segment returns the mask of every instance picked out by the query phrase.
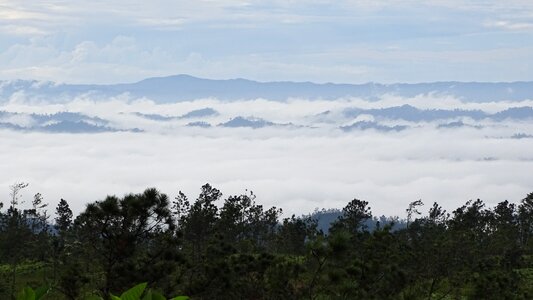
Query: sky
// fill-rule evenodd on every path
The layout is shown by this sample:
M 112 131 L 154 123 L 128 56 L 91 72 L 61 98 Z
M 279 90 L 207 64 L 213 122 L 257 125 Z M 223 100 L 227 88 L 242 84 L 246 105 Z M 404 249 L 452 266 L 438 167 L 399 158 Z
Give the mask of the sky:
M 471 199 L 482 198 L 491 206 L 506 199 L 516 203 L 532 190 L 533 132 L 531 120 L 482 123 L 483 128 L 469 127 L 454 129 L 439 128 L 437 123 L 410 124 L 412 129 L 399 132 L 380 133 L 370 130 L 345 133 L 337 129 L 240 129 L 228 128 L 192 129 L 173 123 L 157 124 L 131 116 L 134 112 L 182 115 L 193 109 L 213 107 L 222 112 L 213 122 L 218 123 L 238 115 L 260 117 L 280 123 L 305 122 L 326 110 L 340 110 L 346 107 L 387 107 L 408 104 L 423 108 L 476 109 L 492 112 L 519 106 L 532 106 L 533 99 L 516 102 L 471 103 L 445 95 L 421 95 L 407 99 L 391 95 L 369 101 L 354 98 L 311 102 L 301 98 L 281 103 L 266 99 L 226 102 L 213 98 L 163 105 L 146 98 L 131 98 L 127 93 L 111 99 L 99 99 L 90 94 L 78 95 L 62 104 L 45 102 L 19 91 L 0 101 L 0 111 L 44 113 L 71 111 L 108 119 L 128 129 L 138 124 L 150 129 L 145 132 L 110 132 L 95 134 L 55 134 L 32 131 L 0 130 L 0 189 L 7 195 L 9 186 L 18 180 L 31 184 L 23 193 L 27 201 L 38 191 L 54 206 L 64 197 L 78 213 L 88 202 L 102 199 L 108 194 L 122 195 L 153 186 L 172 197 L 181 189 L 193 200 L 204 183 L 210 182 L 227 196 L 253 190 L 261 204 L 282 207 L 287 214 L 311 212 L 315 208 L 340 208 L 355 197 L 369 201 L 375 213 L 402 216 L 409 202 L 422 199 L 428 207 L 436 200 L 450 211 Z M 382 0 L 268 0 L 173 1 L 155 0 L 53 0 L 31 1 L 0 0 L 0 80 L 31 79 L 64 83 L 91 83 L 108 84 L 138 81 L 148 77 L 182 74 L 215 79 L 243 78 L 261 81 L 302 81 L 346 83 L 464 81 L 504 82 L 533 80 L 533 0 Z M 20 113 L 8 121 L 23 123 L 31 121 Z M 529 138 L 509 138 L 518 133 L 526 134 Z
M 179 1 L 102 0 L 82 1 L 78 0 L 28 1 L 0 0 L 0 79 L 34 79 L 73 83 L 112 83 L 137 81 L 147 77 L 183 74 L 215 79 L 244 78 L 262 81 L 290 80 L 300 81 L 361 83 L 365 82 L 498 81 L 527 81 L 533 78 L 533 3 L 529 0 L 463 0 L 436 0 L 414 1 L 404 0 L 364 1 L 329 0 L 240 1 L 234 0 L 206 1 Z

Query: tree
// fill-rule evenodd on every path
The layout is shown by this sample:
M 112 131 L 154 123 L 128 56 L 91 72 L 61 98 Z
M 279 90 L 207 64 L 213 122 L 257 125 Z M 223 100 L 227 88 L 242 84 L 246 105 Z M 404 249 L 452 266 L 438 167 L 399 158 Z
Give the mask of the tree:
M 401 257 L 404 265 L 404 269 L 410 276 L 409 280 L 416 282 L 403 293 L 415 297 L 415 295 L 423 295 L 429 299 L 433 299 L 434 294 L 442 290 L 444 284 L 441 284 L 448 274 L 450 258 L 448 254 L 449 250 L 446 233 L 447 221 L 449 216 L 443 208 L 435 202 L 429 210 L 427 217 L 417 219 L 412 222 L 409 227 L 396 233 L 396 236 L 403 242 L 403 247 Z
M 517 209 L 515 205 L 510 203 L 506 199 L 505 201 L 498 203 L 489 215 L 490 237 L 491 242 L 490 249 L 494 254 L 499 254 L 511 251 L 516 253 L 520 244 Z
M 94 256 L 104 274 L 104 282 L 101 288 L 103 293 L 115 292 L 142 280 L 148 281 L 152 283 L 172 274 L 177 248 L 175 242 L 175 223 L 169 205 L 168 197 L 151 187 L 140 194 L 130 194 L 120 198 L 109 196 L 104 200 L 89 204 L 84 211 L 75 220 L 75 229 L 81 240 L 92 247 L 92 252 L 86 253 Z
M 17 275 L 17 268 L 19 263 L 28 253 L 26 246 L 30 239 L 32 232 L 27 222 L 26 215 L 17 207 L 24 202 L 22 198 L 21 191 L 27 187 L 28 187 L 28 183 L 18 182 L 10 186 L 10 204 L 6 214 L 3 215 L 1 226 L 3 230 L 3 234 L 1 242 L 2 257 L 7 259 L 7 263 L 9 263 L 11 268 L 10 277 L 8 281 L 10 284 L 10 294 L 13 295 L 16 289 Z
M 63 199 L 61 199 L 56 209 L 55 228 L 61 233 L 66 232 L 70 227 L 72 223 L 72 219 L 73 215 L 72 210 L 71 210 L 67 201 Z
M 533 249 L 533 244 L 532 240 L 533 234 L 533 193 L 529 193 L 524 199 L 522 199 L 518 208 L 518 218 L 520 230 L 520 240 L 522 247 L 529 249 Z
M 201 189 L 200 195 L 191 207 L 187 209 L 188 211 L 187 215 L 183 217 L 183 223 L 180 224 L 180 228 L 183 232 L 184 237 L 189 243 L 191 247 L 193 262 L 194 264 L 198 264 L 207 246 L 207 242 L 213 235 L 215 230 L 215 226 L 218 219 L 218 208 L 214 203 L 222 197 L 222 193 L 217 189 L 206 183 Z
M 277 252 L 295 255 L 301 255 L 305 254 L 306 246 L 306 242 L 311 239 L 314 239 L 318 233 L 317 230 L 317 221 L 310 216 L 303 218 L 298 218 L 293 215 L 289 218 L 285 218 L 279 228 L 277 234 Z
M 332 230 L 343 228 L 347 230 L 352 233 L 356 233 L 361 230 L 365 230 L 366 228 L 364 224 L 365 221 L 372 218 L 371 208 L 368 206 L 368 202 L 357 199 L 354 199 L 348 203 L 346 207 L 343 208 L 342 214 L 338 219 L 332 226 Z
M 407 214 L 407 227 L 409 227 L 409 224 L 412 220 L 413 215 L 418 215 L 422 214 L 418 211 L 417 207 L 424 205 L 424 203 L 420 199 L 418 200 L 411 202 L 406 210 Z

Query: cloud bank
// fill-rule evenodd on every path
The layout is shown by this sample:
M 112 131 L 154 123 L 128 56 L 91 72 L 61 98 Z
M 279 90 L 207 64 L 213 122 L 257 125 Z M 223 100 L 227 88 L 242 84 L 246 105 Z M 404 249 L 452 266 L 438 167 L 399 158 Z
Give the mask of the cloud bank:
M 506 199 L 517 202 L 533 189 L 533 180 L 529 173 L 533 166 L 533 124 L 530 119 L 508 119 L 504 121 L 488 118 L 455 117 L 448 119 L 414 121 L 379 117 L 367 114 L 352 116 L 343 113 L 348 109 L 370 110 L 396 107 L 407 104 L 419 109 L 458 109 L 479 110 L 488 114 L 496 114 L 514 107 L 531 107 L 531 101 L 486 103 L 465 103 L 449 97 L 441 98 L 429 95 L 410 98 L 387 96 L 375 102 L 352 98 L 333 101 L 308 101 L 301 99 L 280 102 L 264 99 L 230 102 L 208 99 L 170 104 L 157 104 L 148 99 L 133 99 L 123 96 L 105 100 L 82 96 L 64 104 L 36 102 L 31 99 L 17 98 L 0 107 L 8 116 L 0 122 L 13 122 L 23 126 L 35 121 L 35 114 L 53 119 L 56 113 L 66 111 L 89 120 L 104 120 L 114 128 L 141 128 L 143 132 L 53 133 L 31 130 L 0 129 L 0 161 L 1 165 L 0 184 L 7 198 L 9 185 L 16 181 L 26 181 L 32 185 L 25 193 L 26 199 L 38 191 L 54 206 L 62 197 L 68 200 L 77 212 L 88 202 L 104 198 L 108 194 L 120 195 L 153 186 L 174 197 L 180 189 L 194 199 L 202 184 L 209 182 L 229 196 L 253 189 L 262 205 L 283 207 L 286 214 L 310 212 L 316 208 L 341 207 L 355 197 L 369 201 L 376 214 L 402 215 L 409 202 L 421 199 L 427 204 L 437 201 L 450 210 L 470 199 L 479 197 L 492 205 Z M 267 126 L 260 128 L 218 126 L 238 116 L 249 117 L 292 126 Z M 405 130 L 382 131 L 378 128 L 343 131 L 338 127 L 357 122 L 375 122 L 381 126 L 407 126 Z M 185 126 L 193 121 L 205 121 L 213 126 L 207 128 Z

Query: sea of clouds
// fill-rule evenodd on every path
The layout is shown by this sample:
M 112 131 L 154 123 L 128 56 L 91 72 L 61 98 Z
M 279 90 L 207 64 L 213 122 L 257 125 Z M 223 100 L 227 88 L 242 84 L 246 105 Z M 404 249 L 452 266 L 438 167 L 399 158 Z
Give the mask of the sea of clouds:
M 75 212 L 81 211 L 88 202 L 103 199 L 107 194 L 123 195 L 130 192 L 140 192 L 149 187 L 156 187 L 173 198 L 181 190 L 194 200 L 203 184 L 209 183 L 218 188 L 227 196 L 251 190 L 256 194 L 258 203 L 283 208 L 285 215 L 308 213 L 317 208 L 341 208 L 353 198 L 368 200 L 375 214 L 403 216 L 409 202 L 422 198 L 428 208 L 435 200 L 450 211 L 471 199 L 481 198 L 491 206 L 506 199 L 516 203 L 533 190 L 533 120 L 528 118 L 495 120 L 489 118 L 476 120 L 466 117 L 415 122 L 407 120 L 380 118 L 370 115 L 346 116 L 345 109 L 379 109 L 407 104 L 420 109 L 451 109 L 480 110 L 492 114 L 514 107 L 532 107 L 533 101 L 508 102 L 468 103 L 452 97 L 429 95 L 405 98 L 390 95 L 374 101 L 352 98 L 318 101 L 295 99 L 282 102 L 265 99 L 226 102 L 215 99 L 206 99 L 170 104 L 158 104 L 146 98 L 133 99 L 126 94 L 117 97 L 103 99 L 82 95 L 65 103 L 51 103 L 41 100 L 29 99 L 19 93 L 0 105 L 0 111 L 6 112 L 0 121 L 29 129 L 36 122 L 33 114 L 43 115 L 64 112 L 80 113 L 94 120 L 105 120 L 105 127 L 113 130 L 96 133 L 47 132 L 36 130 L 0 129 L 0 190 L 4 191 L 0 201 L 8 202 L 10 185 L 19 181 L 31 183 L 23 194 L 27 204 L 37 191 L 54 207 L 61 197 L 69 201 Z M 402 130 L 358 129 L 347 131 L 340 128 L 356 122 L 375 122 L 381 126 L 408 126 Z M 237 117 L 271 122 L 260 128 L 219 126 Z M 183 118 L 187 113 L 207 108 L 217 112 L 207 116 Z M 204 122 L 210 124 L 209 128 L 186 126 L 192 122 Z M 438 125 L 461 122 L 462 126 L 443 128 Z M 158 120 L 146 115 L 156 115 L 168 119 Z

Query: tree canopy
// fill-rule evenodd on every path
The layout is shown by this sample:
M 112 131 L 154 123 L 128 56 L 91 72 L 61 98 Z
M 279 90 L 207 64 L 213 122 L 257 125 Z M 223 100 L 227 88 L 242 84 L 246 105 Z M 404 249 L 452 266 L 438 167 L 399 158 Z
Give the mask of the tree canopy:
M 505 200 L 491 207 L 479 199 L 469 201 L 449 213 L 437 203 L 433 203 L 424 214 L 422 200 L 416 200 L 406 205 L 406 218 L 373 216 L 368 201 L 354 199 L 340 210 L 318 210 L 309 215 L 283 217 L 282 210 L 276 207 L 264 208 L 252 192 L 224 197 L 221 191 L 208 184 L 201 187 L 198 197 L 193 201 L 180 191 L 173 199 L 153 188 L 121 197 L 111 196 L 88 204 L 80 214 L 74 216 L 67 200 L 61 199 L 56 207 L 53 222 L 47 212 L 47 203 L 39 193 L 35 195 L 28 209 L 22 209 L 21 191 L 27 187 L 26 182 L 12 185 L 6 208 L 0 207 L 0 296 L 7 300 L 24 286 L 46 285 L 51 288 L 45 299 L 85 299 L 91 295 L 99 295 L 104 298 L 141 283 L 156 295 L 186 295 L 194 299 L 533 299 L 533 192 L 516 204 Z M 328 220 L 325 228 L 322 217 Z

